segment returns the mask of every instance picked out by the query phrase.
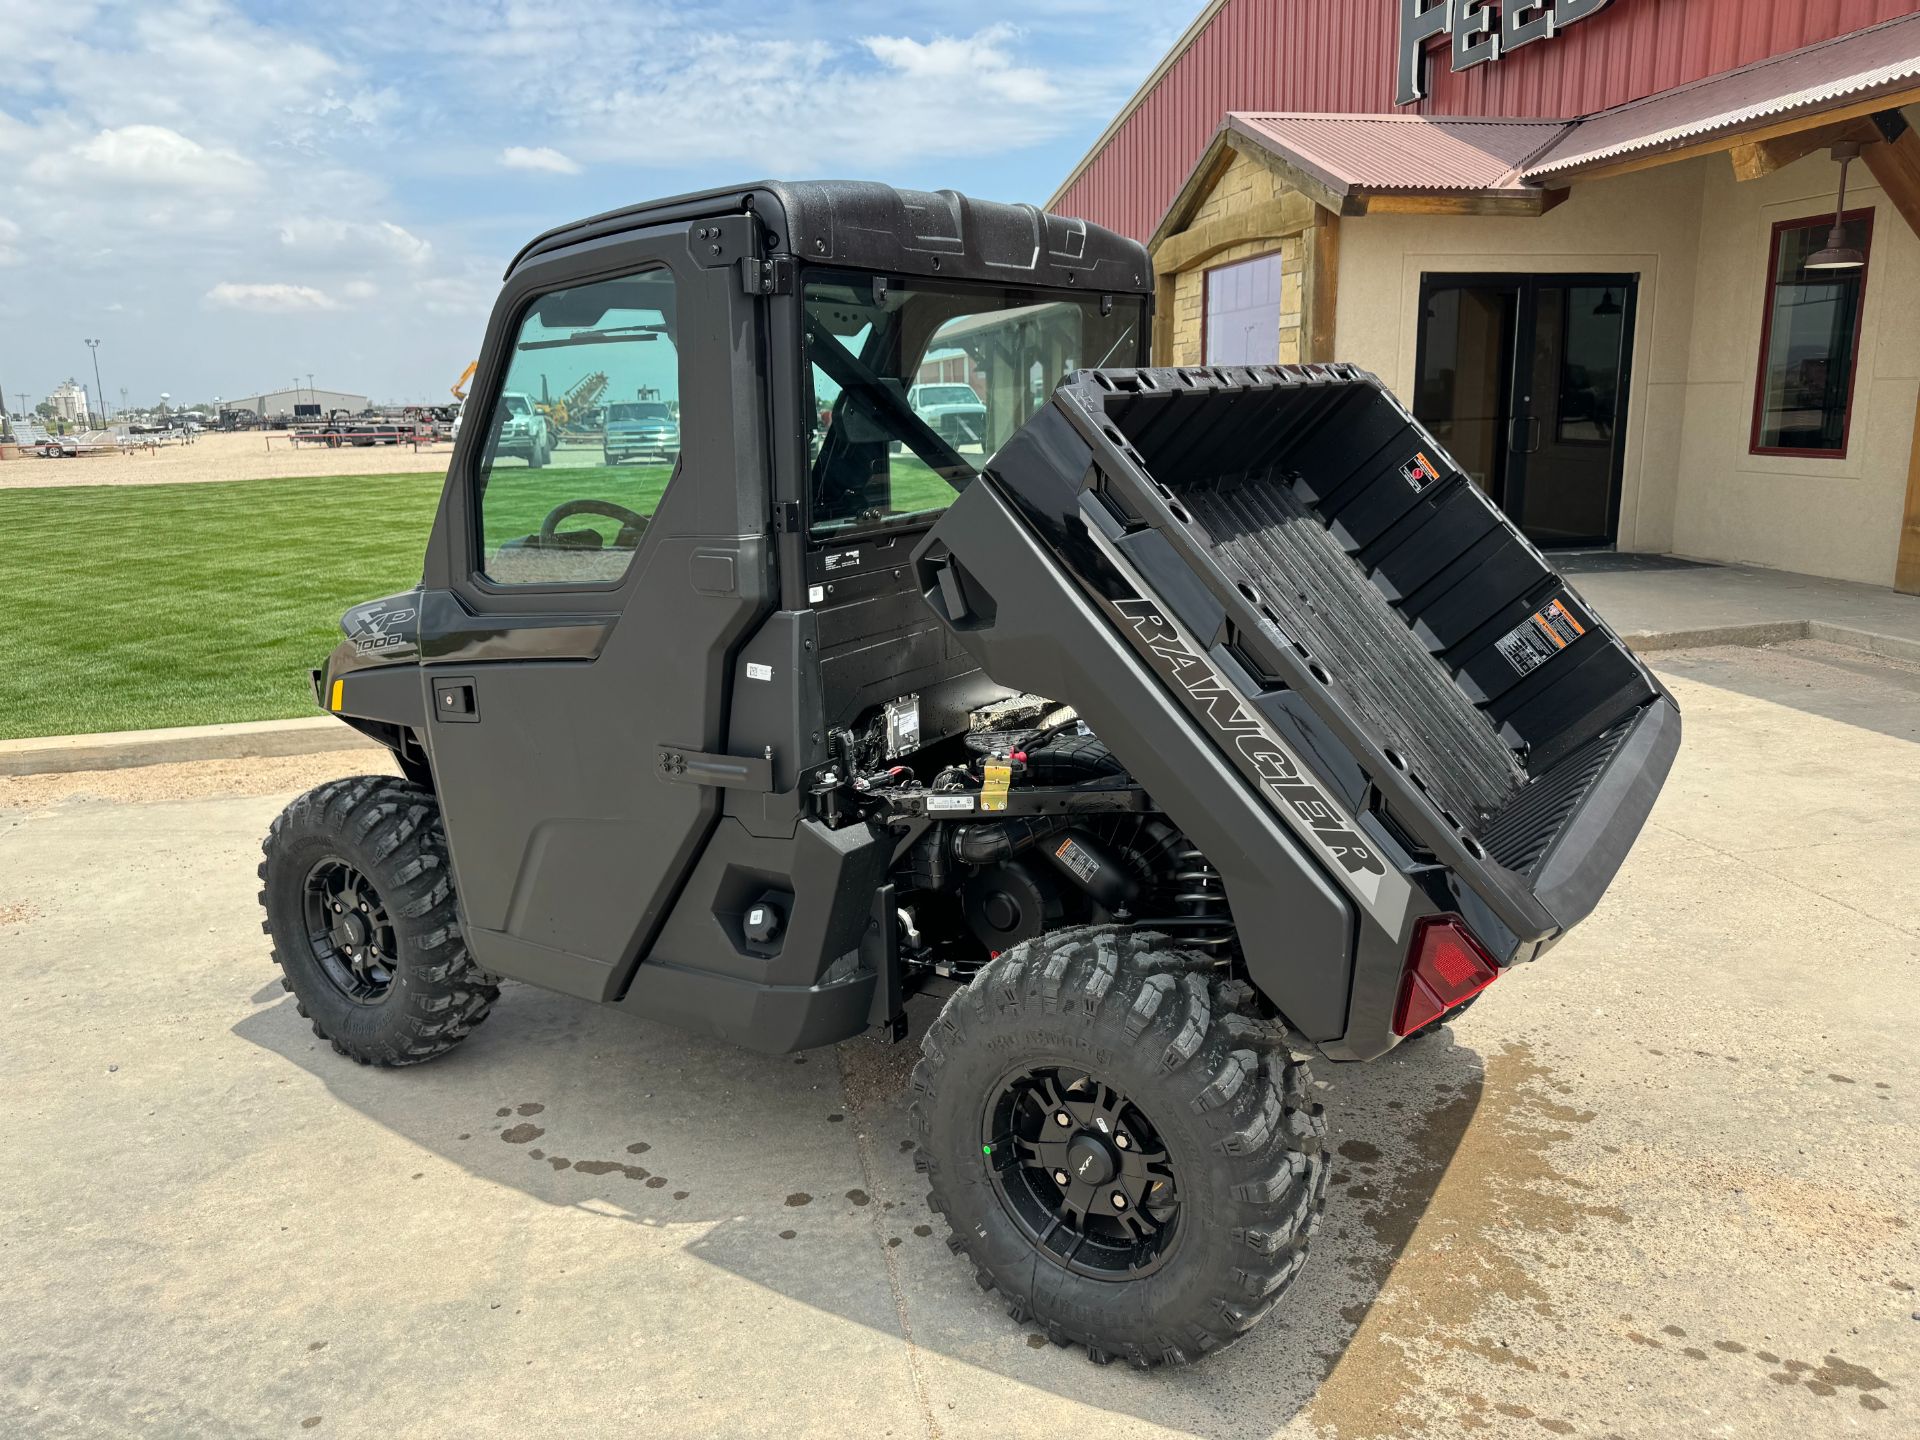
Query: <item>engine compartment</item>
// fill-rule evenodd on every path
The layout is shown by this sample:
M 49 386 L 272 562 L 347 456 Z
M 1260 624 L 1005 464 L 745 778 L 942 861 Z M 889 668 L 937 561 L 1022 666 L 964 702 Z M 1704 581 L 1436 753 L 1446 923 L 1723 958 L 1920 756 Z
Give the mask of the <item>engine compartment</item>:
M 921 743 L 919 695 L 899 696 L 828 736 L 832 761 L 815 782 L 814 799 L 829 823 L 863 820 L 887 826 L 896 841 L 890 877 L 897 893 L 901 960 L 908 974 L 965 979 L 1004 950 L 1062 926 L 1116 923 L 1163 931 L 1225 966 L 1236 957 L 1236 937 L 1222 879 L 1200 850 L 1169 820 L 1074 709 L 1038 695 L 1014 693 L 969 709 L 964 732 Z

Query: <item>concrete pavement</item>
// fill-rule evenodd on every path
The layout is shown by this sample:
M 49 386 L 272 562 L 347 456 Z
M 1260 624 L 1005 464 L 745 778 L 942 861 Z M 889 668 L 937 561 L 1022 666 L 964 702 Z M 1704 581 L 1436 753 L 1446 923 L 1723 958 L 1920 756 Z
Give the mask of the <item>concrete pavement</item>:
M 761 1058 L 514 985 L 461 1052 L 417 1071 L 375 1072 L 345 1062 L 306 1030 L 270 968 L 253 897 L 258 838 L 288 792 L 365 761 L 357 756 L 0 780 L 0 1086 L 9 1108 L 0 1211 L 0 1435 L 586 1436 L 624 1434 L 1391 1436 L 1897 1436 L 1920 1429 L 1920 1241 L 1912 1204 L 1920 1147 L 1911 1017 L 1920 989 L 1919 669 L 1812 644 L 1657 656 L 1686 713 L 1687 745 L 1648 832 L 1598 914 L 1543 962 L 1509 976 L 1448 1032 L 1366 1067 L 1318 1066 L 1339 1159 L 1325 1230 L 1283 1310 L 1240 1347 L 1191 1371 L 1141 1376 L 1051 1348 L 970 1283 L 904 1154 L 906 1046 Z

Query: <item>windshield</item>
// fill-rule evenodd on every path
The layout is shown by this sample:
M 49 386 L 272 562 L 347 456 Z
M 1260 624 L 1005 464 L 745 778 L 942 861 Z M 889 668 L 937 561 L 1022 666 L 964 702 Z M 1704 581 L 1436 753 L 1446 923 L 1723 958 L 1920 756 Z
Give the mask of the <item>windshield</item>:
M 1144 302 L 1139 296 L 1074 296 L 980 285 L 899 284 L 873 276 L 811 271 L 804 286 L 806 344 L 811 384 L 811 532 L 816 539 L 926 522 L 946 508 L 995 451 L 1039 409 L 1066 375 L 1078 369 L 1142 363 Z
M 515 415 L 525 415 L 531 412 L 530 401 L 523 395 L 509 393 L 502 396 L 504 409 L 509 413 Z
M 608 408 L 608 419 L 615 421 L 631 421 L 648 419 L 671 420 L 671 414 L 666 405 L 659 403 L 616 403 Z

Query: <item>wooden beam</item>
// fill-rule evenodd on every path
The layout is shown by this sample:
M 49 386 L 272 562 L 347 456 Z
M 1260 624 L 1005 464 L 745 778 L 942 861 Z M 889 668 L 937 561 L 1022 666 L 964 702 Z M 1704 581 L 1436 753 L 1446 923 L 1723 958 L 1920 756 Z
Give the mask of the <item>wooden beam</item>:
M 1897 554 L 1894 588 L 1903 593 L 1920 595 L 1920 404 L 1917 404 L 1910 455 L 1903 517 Z
M 1150 361 L 1155 366 L 1169 366 L 1173 364 L 1175 317 L 1176 277 L 1173 273 L 1155 274 L 1155 311 L 1150 347 Z
M 1261 240 L 1273 240 L 1300 233 L 1314 224 L 1312 210 L 1304 212 L 1298 195 L 1263 202 L 1239 213 L 1222 216 L 1166 239 L 1153 253 L 1153 268 L 1157 274 L 1170 274 L 1187 270 L 1229 248 Z
M 1711 139 L 1583 168 L 1576 167 L 1551 173 L 1550 184 L 1609 178 L 1730 151 L 1737 146 L 1780 138 L 1841 121 L 1863 119 L 1879 111 L 1920 103 L 1920 88 L 1914 88 L 1719 136 Z
M 1870 121 L 1855 120 L 1820 126 L 1771 140 L 1747 141 L 1736 145 L 1728 152 L 1736 180 L 1746 182 L 1762 178 L 1808 155 L 1824 149 L 1841 140 L 1855 140 L 1863 143 L 1880 140 L 1879 132 Z
M 1877 127 L 1874 133 L 1874 142 L 1864 146 L 1861 157 L 1876 181 L 1916 235 L 1920 237 L 1920 132 L 1903 126 L 1894 140 L 1881 139 Z
M 1468 191 L 1427 193 L 1369 192 L 1359 197 L 1359 208 L 1347 212 L 1365 214 L 1473 215 L 1518 218 L 1534 218 L 1556 207 L 1565 198 L 1566 190 L 1542 190 L 1526 194 L 1490 194 Z
M 1336 359 L 1336 307 L 1341 217 L 1326 210 L 1316 210 L 1314 226 L 1306 233 L 1303 311 L 1304 332 L 1303 359 L 1309 363 L 1325 363 Z
M 1268 147 L 1258 136 L 1236 128 L 1230 116 L 1228 128 L 1222 132 L 1223 138 L 1235 151 L 1264 165 L 1286 186 L 1299 192 L 1323 208 L 1339 213 L 1358 213 L 1358 203 L 1350 192 L 1330 185 L 1326 180 L 1294 164 L 1290 159 Z
M 1150 251 L 1155 250 L 1170 235 L 1183 229 L 1231 166 L 1237 153 L 1224 130 L 1217 133 L 1170 205 L 1147 242 Z

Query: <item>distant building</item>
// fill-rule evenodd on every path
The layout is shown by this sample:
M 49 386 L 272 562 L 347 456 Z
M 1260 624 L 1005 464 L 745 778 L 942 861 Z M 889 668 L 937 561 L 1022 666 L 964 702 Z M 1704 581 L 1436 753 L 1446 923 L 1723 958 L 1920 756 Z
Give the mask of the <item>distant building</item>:
M 368 408 L 369 400 L 367 395 L 316 389 L 303 386 L 223 401 L 220 408 L 227 411 L 250 410 L 264 419 L 279 416 L 293 417 L 311 415 L 317 418 L 334 411 L 357 413 Z
M 83 421 L 89 416 L 90 410 L 86 388 L 70 378 L 52 391 L 48 399 L 58 419 L 69 422 Z

